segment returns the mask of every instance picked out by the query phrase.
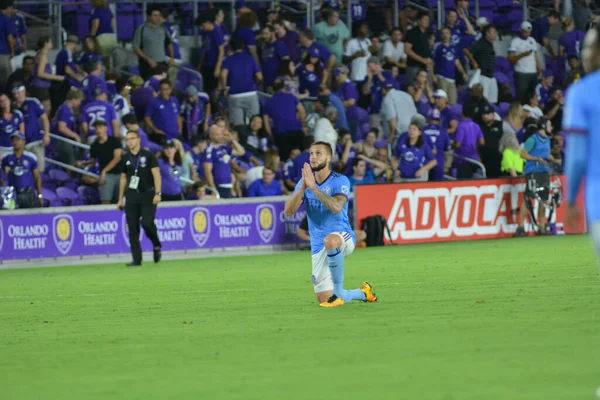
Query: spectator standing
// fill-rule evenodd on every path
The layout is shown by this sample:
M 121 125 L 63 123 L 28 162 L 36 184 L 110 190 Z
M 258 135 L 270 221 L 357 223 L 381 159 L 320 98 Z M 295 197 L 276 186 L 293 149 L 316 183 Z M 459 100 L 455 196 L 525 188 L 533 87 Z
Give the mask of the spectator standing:
M 282 60 L 289 58 L 289 51 L 285 44 L 281 41 L 277 40 L 274 26 L 266 26 L 262 31 L 263 46 L 261 54 L 262 64 L 262 69 L 264 80 L 264 84 L 265 88 L 271 88 L 277 75 Z
M 155 96 L 158 95 L 160 83 L 163 80 L 167 78 L 167 74 L 168 66 L 164 63 L 158 63 L 151 71 L 152 76 L 144 83 L 144 87 L 151 88 L 155 94 Z
M 446 130 L 449 135 L 453 135 L 457 129 L 458 123 L 457 118 L 454 114 L 450 105 L 448 104 L 447 95 L 444 90 L 438 89 L 434 94 L 435 104 L 441 115 L 440 118 L 440 126 Z
M 96 96 L 102 93 L 108 93 L 108 87 L 106 81 L 101 77 L 102 73 L 102 65 L 99 61 L 91 59 L 87 61 L 84 67 L 85 72 L 89 75 L 82 81 L 82 89 L 85 95 L 85 103 L 87 103 L 95 100 Z
M 0 154 L 10 153 L 12 149 L 11 135 L 16 132 L 20 132 L 25 138 L 25 127 L 23 115 L 19 110 L 15 110 L 8 96 L 4 94 L 0 94 Z
M 197 18 L 197 24 L 203 33 L 202 56 L 201 54 L 200 68 L 203 78 L 204 90 L 211 95 L 214 90 L 218 87 L 219 80 L 218 79 L 221 75 L 221 70 L 222 64 L 225 54 L 225 43 L 223 31 L 215 26 L 215 18 L 213 13 L 209 12 L 204 12 Z M 216 104 L 215 100 L 212 105 Z
M 584 31 L 576 30 L 572 18 L 567 16 L 563 18 L 562 25 L 564 33 L 559 37 L 558 42 L 559 46 L 558 55 L 561 57 L 568 57 L 575 56 L 580 59 L 580 51 L 585 35 Z
M 250 10 L 240 14 L 237 24 L 237 28 L 234 32 L 231 39 L 238 39 L 242 44 L 242 49 L 252 56 L 257 64 L 259 63 L 256 41 L 256 36 L 253 29 L 256 25 L 258 20 L 257 15 L 254 11 Z
M 144 119 L 145 112 L 150 104 L 154 99 L 154 93 L 152 89 L 143 87 L 144 81 L 140 76 L 133 76 L 129 78 L 128 82 L 131 87 L 130 91 L 130 95 L 131 105 L 137 117 L 140 121 Z
M 407 64 L 407 56 L 405 52 L 405 46 L 402 40 L 403 35 L 401 29 L 396 27 L 397 28 L 392 29 L 390 39 L 384 42 L 383 46 L 382 55 L 384 59 L 386 68 L 391 68 L 389 67 L 395 66 L 401 69 L 406 68 Z
M 52 115 L 52 106 L 50 100 L 50 88 L 53 82 L 62 82 L 66 77 L 52 74 L 52 68 L 48 60 L 48 53 L 53 47 L 53 43 L 49 36 L 42 36 L 38 41 L 38 51 L 35 57 L 36 64 L 34 68 L 34 78 L 29 88 L 30 95 L 36 98 L 42 103 L 49 114 Z
M 77 132 L 76 123 L 76 113 L 79 109 L 84 99 L 84 93 L 78 89 L 72 87 L 67 94 L 65 102 L 58 108 L 55 117 L 52 130 L 65 138 L 79 142 L 81 142 L 81 138 Z M 64 163 L 71 165 L 75 164 L 77 148 L 74 146 L 61 140 L 56 142 L 56 148 L 60 160 Z
M 250 186 L 248 190 L 248 197 L 257 197 L 280 196 L 282 193 L 281 185 L 279 181 L 275 177 L 275 172 L 272 168 L 268 166 L 264 166 L 262 170 L 262 179 L 258 179 L 253 182 Z
M 176 146 L 173 140 L 166 140 L 162 153 L 158 160 L 158 164 L 161 176 L 162 186 L 162 201 L 183 201 L 182 186 L 180 179 L 183 173 L 181 154 L 177 151 Z
M 553 84 L 553 72 L 550 70 L 545 70 L 543 73 L 543 77 L 540 82 L 536 85 L 535 89 L 535 93 L 538 99 L 538 102 L 541 108 L 544 108 L 549 99 L 549 93 L 551 88 Z
M 192 184 L 188 181 L 198 182 L 198 178 L 195 167 L 194 159 L 190 153 L 186 152 L 181 141 L 177 139 L 173 139 L 177 153 L 180 155 L 181 160 L 182 172 L 180 181 L 183 192 Z
M 23 85 L 28 90 L 33 80 L 34 76 L 34 72 L 35 62 L 34 57 L 30 56 L 24 56 L 22 63 L 22 67 L 13 72 L 8 79 L 6 86 L 7 91 L 9 91 L 16 86 Z
M 180 113 L 183 128 L 182 135 L 187 141 L 191 143 L 192 139 L 199 134 L 208 131 L 210 118 L 211 118 L 211 108 L 210 99 L 207 93 L 201 92 L 194 86 L 191 85 L 186 88 L 186 98 L 181 106 Z
M 456 104 L 457 100 L 456 77 L 456 69 L 462 76 L 464 81 L 469 80 L 458 57 L 456 45 L 453 44 L 451 31 L 449 27 L 445 27 L 440 30 L 440 37 L 441 41 L 435 44 L 433 51 L 432 57 L 435 67 L 436 87 L 445 91 L 448 96 L 448 101 L 451 105 Z
M 181 65 L 182 63 L 181 53 L 179 43 L 179 32 L 177 28 L 173 25 L 168 22 L 166 17 L 161 11 L 161 22 L 168 34 L 170 38 L 173 51 L 173 64 L 169 67 L 167 72 L 169 81 L 171 82 L 172 86 L 175 86 L 177 78 L 178 69 L 175 65 Z M 167 57 L 169 57 L 168 46 L 165 49 L 165 53 Z
M 12 6 L 5 5 L 3 4 L 0 10 L 0 88 L 5 85 L 8 78 L 12 74 L 12 69 L 10 61 L 11 57 L 14 56 L 15 50 L 15 38 L 14 25 L 9 15 L 12 14 Z
M 45 168 L 45 147 L 50 144 L 50 124 L 48 116 L 39 100 L 34 98 L 26 97 L 26 90 L 24 86 L 16 86 L 12 92 L 15 100 L 14 105 L 22 114 L 24 119 L 26 144 L 26 149 L 33 152 L 36 156 L 39 169 L 42 173 Z
M 362 84 L 366 77 L 367 73 L 367 62 L 371 55 L 371 51 L 372 41 L 368 38 L 369 30 L 368 25 L 364 22 L 356 25 L 354 37 L 347 42 L 343 58 L 344 64 L 351 64 L 351 70 L 350 79 L 357 84 Z
M 132 110 L 130 99 L 130 95 L 131 87 L 128 81 L 128 77 L 122 77 L 117 80 L 116 85 L 117 94 L 113 97 L 112 103 L 114 107 L 118 121 L 120 122 L 120 127 L 118 132 L 114 134 L 120 138 L 124 138 L 126 134 L 127 130 L 126 126 L 122 122 L 122 118 L 126 115 L 130 114 Z
M 334 54 L 324 45 L 315 41 L 315 37 L 313 33 L 310 29 L 305 29 L 300 32 L 299 37 L 299 42 L 306 50 L 306 54 L 311 57 L 319 59 L 323 66 L 322 82 L 327 83 L 333 68 L 336 63 L 336 55 Z
M 521 158 L 521 146 L 515 134 L 504 132 L 500 141 L 499 150 L 502 155 L 501 170 L 502 175 L 507 176 L 516 177 L 522 175 L 524 166 L 525 160 Z
M 233 190 L 232 169 L 230 163 L 232 156 L 243 156 L 245 152 L 244 148 L 236 141 L 232 138 L 230 134 L 216 124 L 210 127 L 210 136 L 211 144 L 206 148 L 203 165 L 205 177 L 208 185 L 217 191 L 221 198 L 229 198 L 233 197 Z
M 101 67 L 102 75 L 101 75 L 104 79 L 104 73 L 105 69 L 104 64 L 104 58 L 100 51 L 97 43 L 95 39 L 91 36 L 86 36 L 83 41 L 82 51 L 80 54 L 78 61 L 77 61 L 81 68 L 85 69 L 85 65 L 91 60 L 98 61 Z
M 100 93 L 96 95 L 95 100 L 84 105 L 81 110 L 81 131 L 84 137 L 87 139 L 88 143 L 92 143 L 97 134 L 95 128 L 97 121 L 104 121 L 107 125 L 107 135 L 111 137 L 116 136 L 120 142 L 119 121 L 114 106 L 107 101 L 107 93 Z
M 482 118 L 483 122 L 480 126 L 484 140 L 484 145 L 480 147 L 479 151 L 482 163 L 483 163 L 486 169 L 486 177 L 491 178 L 496 178 L 501 176 L 501 168 L 502 156 L 499 150 L 500 141 L 503 133 L 503 122 L 495 120 L 495 111 L 490 105 L 483 107 L 482 114 Z
M 506 117 L 505 121 L 511 129 L 513 133 L 517 134 L 516 133 L 523 128 L 524 115 L 522 107 L 520 102 L 515 101 L 510 104 L 507 117 Z
M 328 87 L 324 86 L 320 86 L 318 89 L 318 98 L 317 102 L 313 106 L 313 111 L 320 112 L 324 110 L 329 104 L 335 107 L 338 112 L 338 119 L 335 125 L 335 129 L 349 129 L 348 122 L 346 116 L 344 103 L 340 97 L 336 94 L 331 91 Z
M 168 139 L 175 139 L 179 137 L 182 130 L 182 120 L 179 114 L 180 106 L 179 102 L 172 94 L 172 88 L 170 82 L 166 79 L 160 82 L 160 95 L 154 99 L 146 111 L 144 121 L 154 136 L 155 142 L 162 143 Z
M 326 47 L 335 57 L 335 64 L 338 65 L 342 63 L 344 52 L 344 47 L 350 35 L 350 32 L 344 22 L 340 21 L 339 11 L 331 9 L 324 9 L 322 12 L 322 21 L 314 25 L 313 30 L 315 40 Z
M 552 127 L 558 132 L 560 132 L 562 128 L 563 108 L 565 103 L 565 99 L 562 91 L 559 87 L 554 87 L 549 94 L 550 98 L 545 108 L 545 113 L 544 117 L 552 122 Z
M 110 60 L 111 52 L 117 47 L 116 26 L 116 21 L 109 7 L 107 0 L 92 0 L 92 9 L 90 19 L 90 35 L 95 38 L 99 49 L 103 56 L 105 68 L 108 68 Z
M 331 106 L 327 106 L 324 111 L 323 115 L 318 121 L 314 129 L 313 135 L 316 142 L 325 142 L 330 144 L 332 149 L 336 148 L 338 138 L 338 134 L 334 127 L 338 119 L 338 111 L 335 107 Z
M 418 113 L 413 99 L 408 93 L 395 89 L 393 83 L 386 83 L 382 89 L 383 99 L 381 109 L 381 113 L 385 136 L 388 140 L 388 143 L 393 144 L 395 138 L 408 129 L 412 116 Z
M 338 87 L 336 94 L 343 103 L 345 116 L 347 120 L 347 128 L 352 132 L 352 137 L 356 138 L 358 128 L 362 123 L 367 124 L 369 123 L 368 113 L 364 110 L 358 107 L 358 98 L 359 100 L 358 90 L 355 83 L 351 81 L 348 77 L 349 72 L 347 66 L 339 66 L 335 73 Z
M 473 111 L 474 118 L 473 118 L 476 123 L 481 123 L 481 113 L 480 111 L 484 106 L 489 104 L 489 103 L 483 94 L 484 89 L 482 84 L 476 82 L 471 88 L 471 97 L 469 101 L 464 105 L 470 107 Z
M 173 48 L 171 38 L 165 27 L 161 24 L 162 18 L 161 12 L 157 6 L 152 6 L 148 8 L 148 16 L 147 21 L 136 29 L 133 40 L 133 50 L 138 57 L 140 74 L 143 79 L 148 79 L 151 73 L 151 69 L 156 67 L 157 63 L 166 62 L 171 66 L 175 65 Z M 165 48 L 167 49 L 168 57 L 165 54 Z
M 437 161 L 436 167 L 432 169 L 429 176 L 429 181 L 444 181 L 445 177 L 445 152 L 450 150 L 451 146 L 449 135 L 445 129 L 440 126 L 441 112 L 437 109 L 431 109 L 428 115 L 428 124 L 423 129 L 422 133 L 426 141 L 429 145 Z
M 296 73 L 299 77 L 299 92 L 303 93 L 307 92 L 309 96 L 316 97 L 320 86 L 322 86 L 322 77 L 325 76 L 322 64 L 317 56 L 306 55 L 303 60 L 301 65 L 297 66 Z
M 90 148 L 90 159 L 87 165 L 92 166 L 98 162 L 100 170 L 99 185 L 100 198 L 103 204 L 109 204 L 114 203 L 118 196 L 119 191 L 120 173 L 119 163 L 121 162 L 122 154 L 122 145 L 120 140 L 116 137 L 108 134 L 109 127 L 104 120 L 96 120 L 94 123 L 94 129 L 97 138 L 92 144 Z
M 55 61 L 56 71 L 57 75 L 65 76 L 68 81 L 67 89 L 65 92 L 65 96 L 70 86 L 79 86 L 85 77 L 79 73 L 74 57 L 74 53 L 77 49 L 80 43 L 78 37 L 75 35 L 69 35 L 63 49 L 58 53 Z M 64 95 L 63 100 L 59 102 L 64 101 Z
M 482 38 L 470 45 L 464 52 L 475 70 L 479 70 L 479 79 L 472 79 L 471 85 L 474 83 L 480 83 L 483 87 L 483 93 L 486 99 L 491 103 L 497 103 L 498 99 L 498 88 L 496 79 L 494 77 L 494 73 L 496 60 L 496 56 L 493 43 L 497 38 L 497 33 L 496 28 L 492 25 L 486 25 L 482 31 Z
M 515 74 L 514 73 L 515 80 L 516 92 L 517 98 L 521 98 L 527 92 L 535 89 L 538 79 L 542 74 L 537 55 L 537 44 L 535 40 L 531 35 L 532 26 L 530 22 L 524 20 L 520 27 L 520 35 L 512 39 L 508 51 L 508 61 L 514 64 Z
M 12 8 L 12 12 L 11 19 L 13 23 L 14 35 L 15 42 L 14 51 L 14 55 L 17 56 L 27 51 L 27 35 L 28 31 L 26 22 L 25 17 L 14 8 Z
M 257 89 L 257 83 L 261 83 L 263 79 L 262 73 L 255 59 L 243 50 L 243 42 L 234 36 L 229 42 L 234 54 L 226 58 L 223 63 L 221 75 L 221 85 L 224 89 L 224 93 L 228 100 L 229 121 L 234 125 L 242 125 L 246 123 L 246 120 L 260 112 L 260 108 Z
M 19 131 L 15 131 L 10 136 L 12 146 L 11 153 L 4 156 L 1 160 L 2 171 L 8 176 L 8 186 L 13 186 L 17 194 L 17 204 L 18 208 L 32 208 L 43 207 L 42 186 L 41 178 L 36 159 L 34 154 L 24 151 L 25 147 L 25 136 Z M 37 196 L 33 189 L 34 185 L 37 191 Z
M 382 135 L 385 132 L 382 124 L 382 119 L 380 115 L 382 100 L 382 88 L 384 84 L 392 84 L 395 89 L 401 89 L 398 83 L 394 78 L 392 72 L 383 70 L 379 57 L 371 56 L 367 63 L 367 77 L 362 87 L 362 94 L 368 98 L 366 103 L 369 109 L 370 126 L 378 130 Z
M 288 156 L 292 148 L 302 148 L 303 126 L 305 125 L 306 111 L 295 95 L 284 92 L 283 82 L 276 82 L 274 88 L 277 92 L 267 102 L 264 109 L 263 116 L 266 131 L 274 141 L 279 151 L 280 158 Z
M 414 83 L 407 88 L 407 92 L 411 95 L 417 108 L 417 112 L 423 115 L 428 115 L 432 103 L 434 103 L 434 93 L 427 78 L 427 70 L 420 70 L 415 77 Z
M 479 125 L 473 121 L 474 109 L 469 106 L 463 106 L 463 116 L 462 120 L 458 125 L 452 146 L 456 155 L 478 161 L 479 157 L 478 148 L 485 145 L 483 134 Z M 475 165 L 467 161 L 457 158 L 454 162 L 457 172 L 457 179 L 471 179 L 474 173 Z
M 547 23 L 544 27 L 542 34 L 542 42 L 546 50 L 551 57 L 554 58 L 558 55 L 558 40 L 563 32 L 561 22 L 561 17 L 559 12 L 555 10 L 551 10 L 548 14 L 547 19 Z
M 413 180 L 428 181 L 429 172 L 438 164 L 429 146 L 423 138 L 421 128 L 415 123 L 411 123 L 408 129 L 408 135 L 401 138 L 393 159 L 392 164 L 394 171 L 395 181 L 409 181 Z
M 157 160 L 154 154 L 140 147 L 140 139 L 138 133 L 134 131 L 129 131 L 126 136 L 126 142 L 128 150 L 121 159 L 120 167 L 121 175 L 119 187 L 118 210 L 125 210 L 129 234 L 129 239 L 133 261 L 126 266 L 131 267 L 141 266 L 142 260 L 142 254 L 140 242 L 140 223 L 146 234 L 152 243 L 155 263 L 159 262 L 162 256 L 161 251 L 161 244 L 155 224 L 156 208 L 161 199 L 162 182 Z M 126 203 L 122 204 L 125 196 Z
M 286 47 L 291 60 L 296 64 L 300 59 L 298 48 L 299 36 L 297 32 L 290 30 L 288 30 L 285 23 L 282 19 L 278 19 L 273 23 L 273 27 L 278 41 L 284 44 Z
M 431 48 L 428 39 L 428 32 L 430 24 L 430 17 L 428 11 L 419 11 L 417 18 L 417 24 L 415 28 L 411 29 L 406 33 L 405 40 L 405 51 L 408 57 L 406 72 L 406 77 L 409 84 L 413 82 L 419 70 L 433 68 L 433 62 L 431 58 Z

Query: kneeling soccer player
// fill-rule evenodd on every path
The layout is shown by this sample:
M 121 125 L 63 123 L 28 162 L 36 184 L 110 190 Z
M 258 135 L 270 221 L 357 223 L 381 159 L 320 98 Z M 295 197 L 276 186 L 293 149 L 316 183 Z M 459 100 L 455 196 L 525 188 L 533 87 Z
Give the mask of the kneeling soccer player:
M 341 306 L 352 300 L 357 300 L 369 302 L 376 302 L 377 298 L 368 282 L 364 282 L 359 289 L 351 290 L 344 290 L 343 286 L 344 274 L 344 258 L 352 253 L 355 247 L 355 237 L 348 218 L 348 198 L 350 191 L 350 186 L 348 178 L 329 170 L 333 152 L 330 144 L 323 142 L 315 142 L 310 149 L 310 165 L 306 162 L 302 171 L 302 179 L 298 182 L 293 195 L 286 203 L 284 213 L 288 216 L 293 215 L 305 200 L 311 238 L 312 264 L 312 280 L 317 299 L 322 307 L 334 307 Z

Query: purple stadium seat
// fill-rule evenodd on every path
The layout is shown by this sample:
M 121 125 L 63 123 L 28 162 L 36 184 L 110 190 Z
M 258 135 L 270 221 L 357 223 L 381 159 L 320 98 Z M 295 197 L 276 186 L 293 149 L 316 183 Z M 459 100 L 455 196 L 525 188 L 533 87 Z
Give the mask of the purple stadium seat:
M 82 197 L 86 197 L 86 191 L 88 187 L 84 185 L 80 185 L 82 186 L 78 186 L 76 191 L 79 196 Z
M 79 185 L 79 184 L 78 180 L 67 180 L 63 185 L 63 187 L 65 187 L 74 191 L 76 190 Z
M 62 184 L 71 178 L 69 176 L 66 172 L 56 169 L 52 169 L 54 170 L 49 171 L 49 174 L 50 178 L 60 184 Z
M 52 180 L 46 172 L 41 172 L 40 175 L 40 177 L 42 181 L 42 183 L 48 181 Z M 46 170 L 48 169 L 46 166 Z
M 45 207 L 61 207 L 65 205 L 65 202 L 57 197 L 54 191 L 46 189 L 47 188 L 42 187 L 42 193 Z
M 45 180 L 47 181 L 42 180 L 42 188 L 44 188 L 51 191 L 55 191 L 58 187 L 58 186 L 54 181 L 50 180 Z
M 506 83 L 507 84 L 509 84 L 511 81 L 504 73 L 497 71 L 494 72 L 494 77 L 496 78 L 498 85 Z
M 68 205 L 73 205 L 75 201 L 79 196 L 76 192 L 68 188 L 64 187 L 59 187 L 56 191 L 57 198 L 61 199 L 67 202 Z
M 461 104 L 456 104 L 451 106 L 451 110 L 454 115 L 455 116 L 460 120 L 462 119 L 462 115 L 463 105 Z
M 506 57 L 498 56 L 496 56 L 496 69 L 501 72 L 508 76 L 514 73 L 514 69 L 512 65 L 508 60 Z

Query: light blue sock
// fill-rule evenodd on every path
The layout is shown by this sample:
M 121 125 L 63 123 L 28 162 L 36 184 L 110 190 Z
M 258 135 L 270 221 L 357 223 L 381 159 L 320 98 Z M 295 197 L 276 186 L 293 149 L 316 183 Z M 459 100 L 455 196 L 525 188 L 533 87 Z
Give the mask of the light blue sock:
M 343 295 L 344 289 L 343 290 L 344 272 L 344 257 L 342 252 L 340 248 L 335 248 L 327 251 L 328 261 L 328 265 L 330 272 L 333 284 L 333 294 L 340 298 L 344 299 Z
M 328 264 L 332 279 L 333 285 L 333 294 L 347 302 L 354 300 L 364 301 L 366 297 L 364 293 L 360 289 L 348 290 L 343 290 L 344 272 L 344 257 L 340 249 L 337 248 L 327 251 L 328 259 Z

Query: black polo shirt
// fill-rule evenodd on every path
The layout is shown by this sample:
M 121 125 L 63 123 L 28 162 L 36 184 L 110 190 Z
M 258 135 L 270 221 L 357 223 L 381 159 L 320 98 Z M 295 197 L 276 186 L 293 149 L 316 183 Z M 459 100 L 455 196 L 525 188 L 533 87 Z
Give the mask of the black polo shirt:
M 480 125 L 485 141 L 485 146 L 481 147 L 479 151 L 482 163 L 485 165 L 487 172 L 487 178 L 498 178 L 501 174 L 501 169 L 502 155 L 499 151 L 499 146 L 503 131 L 503 121 L 495 121 L 489 126 L 483 123 Z
M 423 58 L 431 58 L 431 48 L 428 41 L 427 36 L 428 31 L 422 32 L 418 26 L 407 31 L 405 38 L 405 42 L 412 44 L 412 50 L 418 55 Z M 407 67 L 421 67 L 425 69 L 426 65 L 425 65 L 415 60 L 408 56 L 407 61 Z
M 483 37 L 479 40 L 475 42 L 470 45 L 469 50 L 479 65 L 482 75 L 490 78 L 494 77 L 494 73 L 496 60 L 496 55 L 493 44 Z
M 127 179 L 126 194 L 135 193 L 143 193 L 154 190 L 154 178 L 151 172 L 152 168 L 158 168 L 158 163 L 154 154 L 147 150 L 141 149 L 137 155 L 132 155 L 130 152 L 126 152 L 121 159 L 120 166 L 121 172 L 127 174 Z M 137 191 L 129 188 L 129 183 L 136 170 L 137 165 L 137 176 L 140 178 Z
M 100 170 L 102 170 L 113 160 L 114 156 L 114 150 L 121 149 L 122 147 L 120 140 L 113 136 L 109 136 L 104 143 L 100 143 L 99 139 L 95 140 L 90 149 L 90 157 L 97 159 L 99 163 Z M 120 174 L 121 170 L 118 164 L 106 173 L 110 174 Z

